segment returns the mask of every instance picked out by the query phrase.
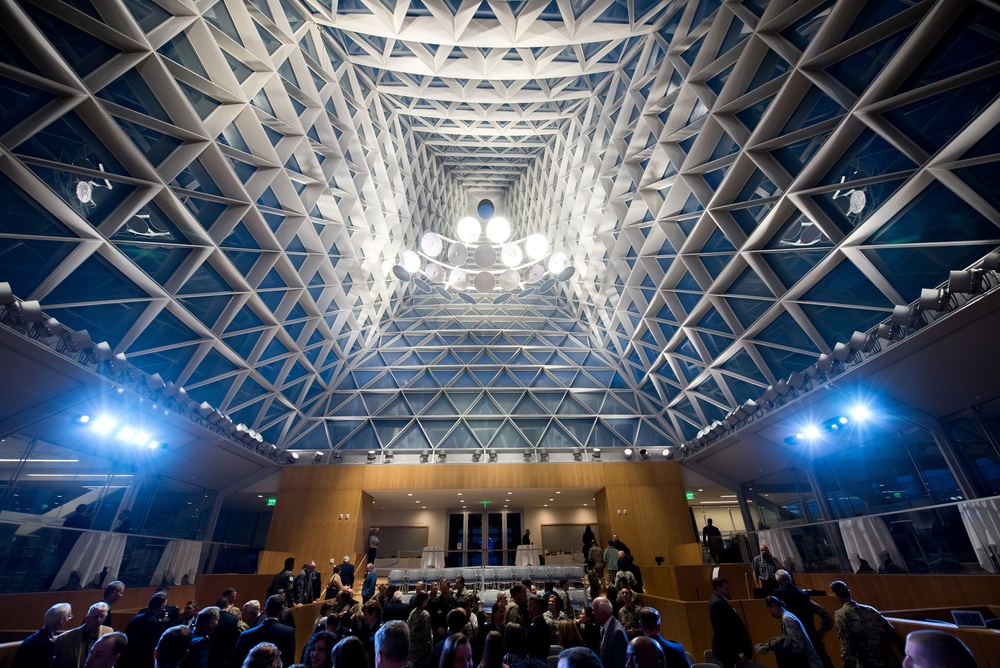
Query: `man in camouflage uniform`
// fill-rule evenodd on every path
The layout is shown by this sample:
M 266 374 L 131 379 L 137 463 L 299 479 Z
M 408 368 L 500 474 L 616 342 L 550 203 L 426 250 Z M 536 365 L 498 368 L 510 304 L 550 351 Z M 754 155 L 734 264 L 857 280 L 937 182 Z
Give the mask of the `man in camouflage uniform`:
M 902 639 L 892 626 L 875 608 L 855 602 L 847 585 L 841 581 L 833 581 L 829 587 L 843 606 L 835 612 L 834 621 L 841 644 L 841 652 L 844 668 L 901 668 L 901 663 L 892 649 L 891 644 L 903 647 Z
M 284 570 L 275 575 L 270 586 L 267 590 L 268 597 L 275 594 L 281 593 L 285 601 L 285 607 L 290 608 L 294 607 L 295 603 L 294 596 L 294 583 L 296 575 L 294 571 L 294 557 L 288 557 L 285 561 L 284 566 Z

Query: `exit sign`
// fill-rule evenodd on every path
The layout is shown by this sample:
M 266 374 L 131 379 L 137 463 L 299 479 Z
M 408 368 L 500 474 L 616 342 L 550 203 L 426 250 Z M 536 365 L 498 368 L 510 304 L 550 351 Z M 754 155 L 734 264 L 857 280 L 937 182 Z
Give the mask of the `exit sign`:
M 267 504 L 265 504 L 269 507 L 273 507 L 276 506 L 276 498 L 268 498 L 267 500 Z
M 689 500 L 694 500 L 695 498 L 695 494 L 696 493 L 688 491 L 690 492 L 686 492 L 686 499 Z

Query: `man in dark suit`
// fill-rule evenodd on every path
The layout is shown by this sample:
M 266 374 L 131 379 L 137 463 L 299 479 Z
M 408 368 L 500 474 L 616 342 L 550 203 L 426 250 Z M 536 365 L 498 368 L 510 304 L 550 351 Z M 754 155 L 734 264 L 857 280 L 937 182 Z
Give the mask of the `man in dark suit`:
M 711 625 L 713 630 L 712 647 L 714 658 L 723 663 L 724 668 L 731 668 L 752 657 L 752 645 L 746 628 L 738 613 L 729 602 L 731 592 L 728 580 L 724 578 L 714 578 L 709 610 Z
M 543 618 L 547 607 L 546 599 L 539 595 L 534 594 L 528 597 L 527 603 L 529 623 L 527 629 L 528 654 L 543 661 L 547 660 L 551 636 L 548 626 Z
M 315 599 L 312 583 L 313 575 L 316 569 L 316 565 L 315 561 L 310 561 L 305 564 L 303 568 L 295 578 L 294 583 L 294 601 L 296 605 L 303 605 L 312 603 Z
M 795 585 L 790 574 L 787 570 L 781 569 L 774 574 L 779 586 L 771 594 L 784 602 L 787 610 L 796 616 L 802 624 L 820 659 L 826 668 L 833 668 L 833 664 L 825 648 L 822 636 L 833 627 L 832 617 L 826 609 L 819 605 L 812 602 L 810 595 Z M 822 629 L 818 630 L 815 625 L 814 614 L 820 614 L 822 622 Z
M 663 653 L 664 659 L 664 668 L 691 668 L 691 664 L 687 657 L 687 653 L 681 643 L 666 639 L 660 634 L 661 624 L 660 613 L 656 609 L 647 606 L 640 609 L 638 615 L 642 635 L 655 642 Z
M 220 610 L 219 622 L 212 635 L 209 657 L 209 666 L 222 666 L 231 653 L 239 638 L 240 632 L 238 625 L 239 618 L 229 611 L 229 599 L 224 595 L 217 598 L 216 605 Z
M 354 565 L 350 563 L 350 556 L 344 556 L 341 566 L 341 581 L 344 587 L 352 588 L 354 583 L 355 575 L 355 569 Z
M 14 668 L 48 668 L 52 666 L 55 649 L 55 636 L 72 617 L 71 605 L 67 603 L 58 603 L 47 610 L 43 618 L 44 624 L 42 628 L 25 639 L 18 648 L 11 665 Z
M 163 620 L 167 601 L 167 594 L 163 592 L 157 592 L 150 598 L 147 608 L 139 612 L 127 625 L 125 632 L 128 639 L 128 644 L 119 664 L 120 668 L 154 668 L 154 651 L 161 636 L 167 627 Z
M 265 605 L 265 612 L 266 618 L 260 626 L 249 629 L 240 634 L 239 639 L 233 651 L 229 665 L 241 667 L 247 655 L 253 647 L 262 642 L 269 642 L 276 645 L 281 655 L 282 665 L 291 666 L 296 662 L 295 648 L 295 629 L 281 624 L 279 620 L 284 607 L 282 595 L 271 595 Z
M 624 628 L 613 615 L 613 607 L 610 601 L 605 597 L 598 597 L 593 601 L 594 620 L 603 628 L 603 636 L 598 654 L 604 668 L 625 668 L 628 643 L 628 638 Z

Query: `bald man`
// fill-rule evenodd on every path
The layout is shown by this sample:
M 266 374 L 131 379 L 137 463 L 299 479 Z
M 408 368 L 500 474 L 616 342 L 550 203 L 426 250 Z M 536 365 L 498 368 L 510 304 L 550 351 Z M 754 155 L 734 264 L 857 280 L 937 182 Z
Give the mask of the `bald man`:
M 970 650 L 959 638 L 944 631 L 929 630 L 911 632 L 906 638 L 905 651 L 905 657 L 902 663 L 903 668 L 977 668 L 978 664 Z
M 664 655 L 658 644 L 650 638 L 645 636 L 638 636 L 629 643 L 626 654 L 626 668 L 664 668 L 665 664 L 665 660 Z

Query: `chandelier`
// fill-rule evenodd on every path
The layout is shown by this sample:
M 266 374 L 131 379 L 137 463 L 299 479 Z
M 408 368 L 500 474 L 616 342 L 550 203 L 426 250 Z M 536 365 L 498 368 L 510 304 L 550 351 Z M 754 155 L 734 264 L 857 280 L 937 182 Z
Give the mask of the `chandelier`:
M 568 281 L 576 272 L 563 251 L 552 252 L 544 235 L 536 233 L 517 239 L 511 239 L 512 229 L 508 219 L 493 215 L 495 209 L 491 200 L 482 200 L 477 208 L 479 216 L 466 216 L 456 222 L 454 230 L 455 238 L 432 232 L 422 234 L 418 250 L 405 250 L 400 254 L 399 263 L 392 268 L 393 274 L 403 282 L 412 282 L 419 291 L 426 293 L 436 292 L 443 299 L 452 300 L 455 294 L 467 303 L 477 303 L 475 293 L 486 296 L 493 295 L 492 303 L 501 304 L 513 298 L 553 292 L 556 283 Z

